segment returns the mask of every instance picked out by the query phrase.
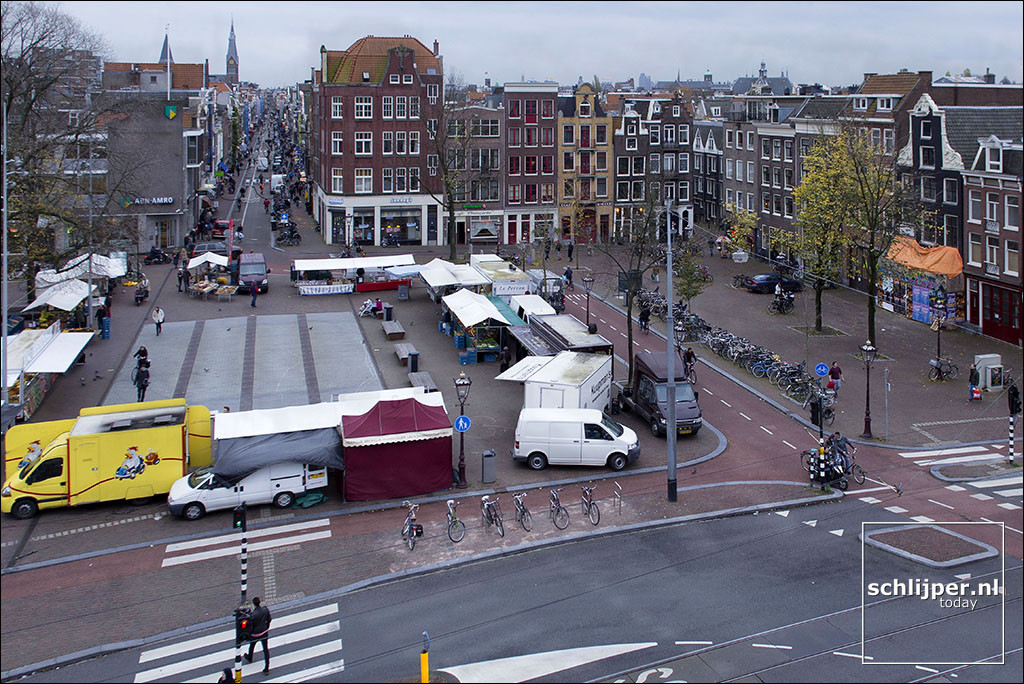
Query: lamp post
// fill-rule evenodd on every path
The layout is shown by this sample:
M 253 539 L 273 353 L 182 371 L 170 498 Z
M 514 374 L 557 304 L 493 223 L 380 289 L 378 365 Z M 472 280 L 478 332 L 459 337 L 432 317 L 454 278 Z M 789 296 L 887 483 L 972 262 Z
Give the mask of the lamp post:
M 454 380 L 454 383 L 460 407 L 460 417 L 465 415 L 464 410 L 465 404 L 467 400 L 471 385 L 471 379 L 467 377 L 464 372 L 460 372 L 460 376 Z M 458 488 L 467 488 L 466 472 L 464 448 L 464 430 L 460 434 L 460 440 L 458 470 Z
M 871 364 L 875 358 L 877 352 L 877 348 L 873 346 L 869 339 L 860 348 L 865 364 L 866 373 L 865 404 L 864 431 L 862 437 L 868 439 L 874 438 L 871 431 L 870 402 L 870 370 Z
M 594 282 L 594 278 L 589 275 L 582 277 L 582 282 L 587 295 L 586 314 L 586 322 L 589 329 L 590 323 L 590 316 L 589 312 L 590 296 Z

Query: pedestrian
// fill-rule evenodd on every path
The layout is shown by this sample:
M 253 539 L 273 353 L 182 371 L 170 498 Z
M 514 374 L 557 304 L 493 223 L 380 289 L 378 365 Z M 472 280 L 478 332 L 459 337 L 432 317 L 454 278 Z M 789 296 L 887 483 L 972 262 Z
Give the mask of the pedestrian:
M 713 239 L 709 237 L 707 241 L 708 251 L 708 256 L 712 258 L 714 251 L 714 241 Z
M 573 273 L 571 267 L 567 266 L 564 272 L 564 276 L 569 290 L 574 290 L 573 279 Z
M 135 376 L 135 385 L 137 389 L 137 402 L 143 402 L 145 399 L 145 394 L 149 384 L 150 378 L 149 364 L 148 361 L 144 363 L 140 362 L 140 366 L 136 369 Z
M 567 247 L 567 253 L 569 262 L 573 259 L 574 246 L 574 242 L 570 242 Z
M 185 279 L 185 275 L 186 271 L 183 264 L 178 270 L 177 275 L 178 291 L 179 293 L 183 291 L 183 286 Z
M 969 401 L 975 400 L 976 390 L 980 383 L 980 375 L 976 365 L 972 363 L 970 367 L 969 376 Z M 977 398 L 980 399 L 980 392 Z
M 256 303 L 258 296 L 259 289 L 258 285 L 255 281 L 251 281 L 249 285 L 251 292 L 251 307 L 256 309 Z
M 159 336 L 162 330 L 162 325 L 165 319 L 164 311 L 157 305 L 153 310 L 151 316 L 156 328 L 156 335 Z
M 551 238 L 546 238 L 544 245 L 544 258 L 545 260 L 549 259 L 550 255 L 551 245 Z
M 500 356 L 500 371 L 502 372 L 506 371 L 510 367 L 511 361 L 511 353 L 507 345 L 502 348 Z
M 562 249 L 562 243 L 559 239 L 555 244 L 555 248 L 558 262 L 562 259 L 561 255 Z
M 107 317 L 111 319 L 112 303 L 112 297 L 108 294 L 104 300 L 104 305 L 106 309 Z
M 264 199 L 263 203 L 265 209 L 265 213 L 269 213 L 269 209 L 270 203 L 269 199 Z M 262 183 L 261 185 L 261 192 L 262 190 Z
M 183 269 L 183 280 L 184 288 L 185 292 L 188 292 L 191 278 L 189 270 L 183 266 L 182 271 Z
M 255 608 L 249 618 L 252 624 L 252 634 L 248 652 L 244 657 L 248 663 L 252 663 L 255 646 L 257 641 L 261 643 L 263 651 L 265 665 L 263 673 L 268 674 L 270 669 L 269 630 L 272 618 L 269 609 L 262 605 L 260 597 L 255 597 L 252 602 Z
M 148 349 L 144 346 L 140 346 L 138 350 L 132 356 L 137 359 L 137 366 L 141 366 L 145 363 L 148 363 Z
M 230 667 L 225 667 L 222 671 L 220 678 L 218 680 L 218 684 L 223 684 L 235 681 L 234 680 L 232 671 Z
M 177 268 L 179 264 L 180 257 L 180 253 L 178 250 L 174 250 L 173 260 L 173 264 L 174 268 Z
M 829 384 L 834 391 L 838 394 L 843 378 L 843 374 L 841 369 L 838 364 L 838 361 L 834 361 L 829 371 L 828 376 L 830 379 Z

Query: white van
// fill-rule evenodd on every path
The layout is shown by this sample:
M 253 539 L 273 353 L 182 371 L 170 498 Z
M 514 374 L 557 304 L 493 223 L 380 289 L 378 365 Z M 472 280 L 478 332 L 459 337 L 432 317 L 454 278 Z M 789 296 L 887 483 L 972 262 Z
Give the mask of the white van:
M 268 160 L 266 156 L 259 156 L 256 161 L 256 168 L 258 172 L 266 172 L 269 168 L 269 164 Z
M 287 508 L 293 504 L 297 495 L 304 494 L 307 490 L 327 486 L 326 467 L 287 462 L 270 465 L 234 482 L 228 480 L 214 473 L 211 467 L 200 468 L 189 475 L 176 481 L 172 486 L 168 498 L 169 513 L 196 521 L 210 511 L 232 509 L 242 503 L 249 505 L 272 503 L 281 508 Z
M 607 466 L 617 471 L 638 459 L 640 451 L 637 434 L 633 430 L 614 421 L 597 409 L 549 409 L 527 408 L 521 410 L 515 434 L 514 460 L 525 462 L 532 470 L 540 470 L 549 465 L 574 465 Z

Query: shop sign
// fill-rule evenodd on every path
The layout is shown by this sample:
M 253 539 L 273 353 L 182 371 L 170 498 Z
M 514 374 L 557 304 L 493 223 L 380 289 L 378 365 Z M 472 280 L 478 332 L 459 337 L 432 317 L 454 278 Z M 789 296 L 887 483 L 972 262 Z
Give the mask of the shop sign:
M 153 205 L 174 204 L 174 197 L 151 197 L 149 198 L 136 198 L 133 202 L 133 204 L 144 205 Z
M 412 204 L 412 199 L 414 198 L 408 197 L 392 197 L 388 199 L 390 204 Z
M 326 196 L 326 202 L 328 206 L 340 206 L 344 205 L 344 198 L 338 197 Z
M 485 207 L 481 204 L 463 204 L 461 208 L 469 210 L 479 209 L 483 209 Z

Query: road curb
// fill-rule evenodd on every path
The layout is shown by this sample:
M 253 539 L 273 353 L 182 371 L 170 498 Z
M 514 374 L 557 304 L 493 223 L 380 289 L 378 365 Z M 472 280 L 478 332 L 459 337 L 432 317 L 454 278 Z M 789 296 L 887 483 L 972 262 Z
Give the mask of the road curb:
M 990 545 L 970 538 L 948 529 L 942 528 L 943 532 L 971 543 L 981 548 L 980 552 L 957 557 L 947 561 L 936 561 L 917 555 L 895 546 L 873 539 L 874 535 L 892 532 L 931 527 L 936 527 L 936 525 L 921 524 L 917 525 L 900 525 L 874 530 L 870 532 L 858 534 L 858 538 L 866 544 L 909 560 L 934 568 L 949 568 L 984 559 L 999 556 L 999 551 Z
M 538 549 L 597 536 L 624 534 L 691 522 L 710 520 L 829 502 L 843 498 L 843 493 L 838 491 L 831 494 L 822 494 L 811 497 L 758 504 L 672 518 L 634 523 L 618 527 L 574 533 L 567 536 L 534 541 L 507 548 L 495 549 L 459 559 L 444 561 L 362 580 L 328 591 L 274 605 L 275 609 L 297 608 L 321 601 L 333 599 L 367 588 L 502 556 L 519 554 Z M 0 680 L 5 681 L 35 672 L 64 666 L 93 657 L 139 647 L 217 627 L 234 624 L 232 616 L 210 620 L 142 638 L 102 645 L 1 672 Z M 785 484 L 806 487 L 806 483 L 791 481 L 737 481 L 682 487 L 679 491 L 743 484 Z

